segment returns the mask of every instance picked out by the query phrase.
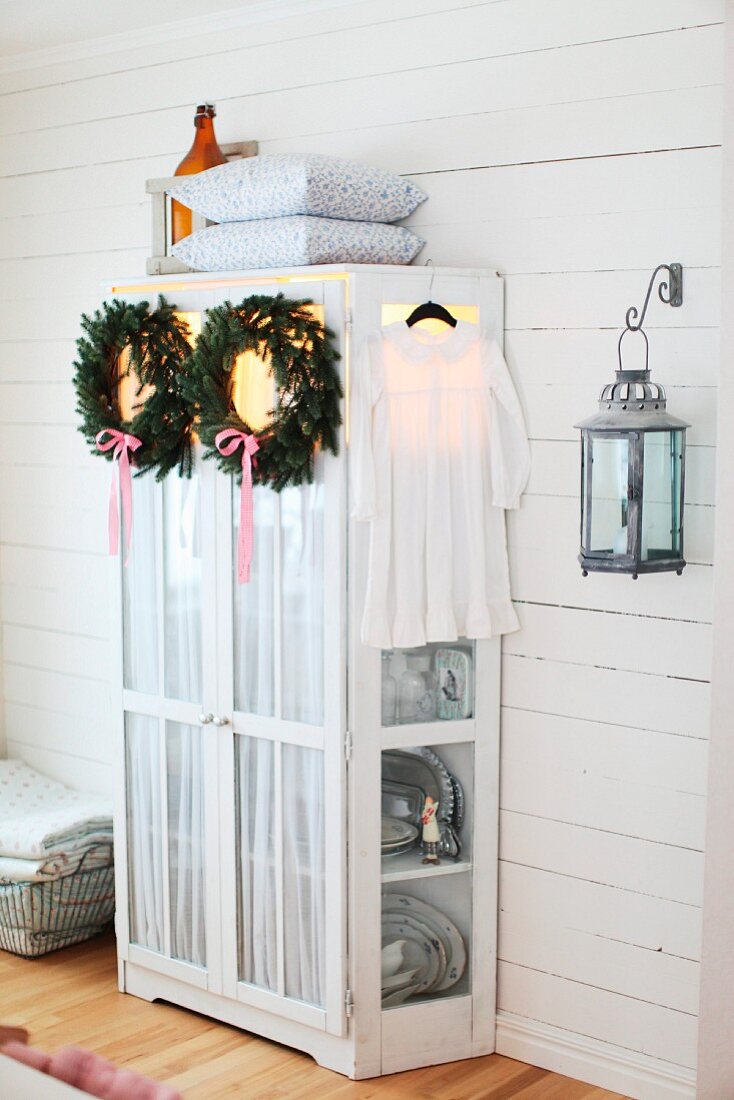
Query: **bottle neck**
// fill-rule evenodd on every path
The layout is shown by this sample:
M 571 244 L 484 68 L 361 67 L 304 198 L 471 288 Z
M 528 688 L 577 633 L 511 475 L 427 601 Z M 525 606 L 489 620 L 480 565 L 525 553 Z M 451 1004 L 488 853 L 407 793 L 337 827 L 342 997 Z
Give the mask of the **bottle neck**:
M 175 175 L 185 175 L 199 172 L 218 165 L 224 164 L 226 159 L 218 144 L 214 131 L 214 110 L 210 107 L 206 108 L 202 107 L 196 112 L 194 120 L 195 128 L 194 138 L 190 148 L 176 169 Z
M 205 113 L 195 115 L 196 141 L 197 143 L 214 141 L 214 131 L 213 116 Z

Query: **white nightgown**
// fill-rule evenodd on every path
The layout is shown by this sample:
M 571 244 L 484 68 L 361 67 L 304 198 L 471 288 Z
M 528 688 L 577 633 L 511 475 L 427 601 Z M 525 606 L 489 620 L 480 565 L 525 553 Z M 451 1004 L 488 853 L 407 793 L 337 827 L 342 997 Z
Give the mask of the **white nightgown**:
M 432 641 L 449 642 L 461 637 L 486 638 L 516 630 L 519 625 L 510 595 L 504 510 L 517 508 L 530 470 L 529 447 L 519 402 L 499 345 L 471 323 L 458 321 L 457 326 L 436 334 L 398 321 L 370 337 L 353 373 L 350 439 L 354 495 L 352 513 L 354 519 L 371 522 L 369 568 L 362 632 L 363 643 L 382 648 L 419 646 Z

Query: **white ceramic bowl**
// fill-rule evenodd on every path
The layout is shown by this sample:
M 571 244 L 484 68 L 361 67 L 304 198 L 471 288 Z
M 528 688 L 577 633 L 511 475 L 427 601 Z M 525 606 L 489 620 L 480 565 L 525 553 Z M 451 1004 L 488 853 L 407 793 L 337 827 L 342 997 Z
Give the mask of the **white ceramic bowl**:
M 405 942 L 402 938 L 383 946 L 381 954 L 381 972 L 382 978 L 388 977 L 397 973 L 402 965 Z

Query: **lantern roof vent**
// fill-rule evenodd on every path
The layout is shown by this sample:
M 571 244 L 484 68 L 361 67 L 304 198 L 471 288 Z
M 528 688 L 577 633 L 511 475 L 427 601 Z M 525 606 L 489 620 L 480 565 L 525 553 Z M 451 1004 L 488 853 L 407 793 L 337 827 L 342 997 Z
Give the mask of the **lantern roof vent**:
M 599 408 L 611 409 L 612 405 L 620 405 L 625 409 L 633 405 L 640 411 L 646 408 L 658 410 L 666 408 L 666 394 L 662 385 L 650 381 L 650 371 L 618 371 L 616 380 L 602 389 L 599 401 Z

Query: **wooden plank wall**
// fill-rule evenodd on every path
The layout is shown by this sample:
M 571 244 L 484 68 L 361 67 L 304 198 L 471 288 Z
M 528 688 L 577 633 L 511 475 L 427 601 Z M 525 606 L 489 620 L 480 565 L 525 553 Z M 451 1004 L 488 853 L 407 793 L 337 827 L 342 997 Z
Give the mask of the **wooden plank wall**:
M 217 101 L 220 140 L 257 138 L 263 151 L 311 150 L 362 158 L 413 176 L 432 196 L 412 219 L 435 263 L 495 265 L 507 276 L 507 353 L 526 411 L 535 462 L 529 492 L 509 524 L 513 585 L 524 630 L 506 640 L 503 691 L 500 1006 L 508 1012 L 686 1067 L 694 1065 L 709 676 L 718 303 L 722 0 L 487 0 L 374 0 L 328 11 L 0 76 L 0 557 L 4 666 L 4 725 L 8 750 L 65 779 L 100 787 L 109 782 L 104 513 L 108 469 L 88 457 L 74 424 L 70 371 L 79 313 L 96 305 L 100 279 L 143 272 L 148 243 L 148 209 L 142 181 L 171 171 L 190 141 L 194 98 L 203 93 Z M 654 370 L 669 388 L 672 410 L 691 420 L 687 525 L 689 567 L 682 578 L 581 578 L 576 564 L 578 457 L 573 422 L 590 411 L 614 364 L 616 330 L 656 263 L 675 260 L 685 265 L 685 304 L 678 312 L 653 303 L 649 319 Z

